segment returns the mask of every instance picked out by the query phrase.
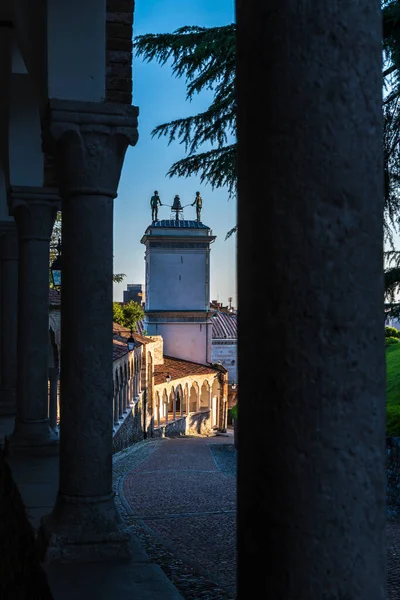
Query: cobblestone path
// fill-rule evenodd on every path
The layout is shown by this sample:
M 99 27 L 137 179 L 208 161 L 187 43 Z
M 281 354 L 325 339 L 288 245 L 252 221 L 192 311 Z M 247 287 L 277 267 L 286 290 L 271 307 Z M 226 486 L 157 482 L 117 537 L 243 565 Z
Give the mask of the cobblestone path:
M 231 434 L 230 436 L 188 437 L 150 441 L 124 457 L 114 463 L 115 488 L 126 519 L 143 543 L 152 560 L 159 563 L 179 590 L 185 599 L 205 598 L 214 600 L 235 599 L 236 555 L 236 458 Z

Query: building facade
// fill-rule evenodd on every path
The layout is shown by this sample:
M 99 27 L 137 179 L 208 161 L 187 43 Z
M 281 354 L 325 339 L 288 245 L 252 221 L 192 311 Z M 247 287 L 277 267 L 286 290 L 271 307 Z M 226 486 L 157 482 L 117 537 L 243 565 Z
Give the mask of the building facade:
M 133 301 L 143 306 L 145 302 L 145 289 L 143 284 L 127 284 L 127 289 L 123 291 L 123 302 L 126 303 Z
M 154 222 L 147 228 L 141 241 L 145 246 L 145 262 L 146 296 L 144 325 L 148 335 L 161 335 L 164 341 L 164 351 L 167 355 L 203 364 L 211 363 L 212 333 L 212 312 L 209 307 L 210 303 L 210 258 L 211 244 L 215 239 L 210 228 L 197 221 L 171 219 Z

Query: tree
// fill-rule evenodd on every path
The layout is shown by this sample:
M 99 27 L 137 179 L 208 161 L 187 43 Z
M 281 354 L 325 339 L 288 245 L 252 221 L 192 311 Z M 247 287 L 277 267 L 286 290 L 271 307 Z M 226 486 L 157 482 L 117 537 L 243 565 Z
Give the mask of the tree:
M 383 147 L 384 169 L 384 232 L 385 240 L 393 248 L 393 231 L 398 231 L 400 208 L 400 96 L 400 0 L 383 0 L 382 5 L 383 39 Z
M 168 136 L 168 145 L 177 139 L 184 145 L 187 156 L 173 164 L 166 175 L 170 176 L 187 177 L 199 174 L 201 182 L 209 183 L 212 188 L 227 186 L 229 198 L 235 194 L 237 181 L 236 164 L 237 143 L 228 143 L 229 136 L 236 136 L 236 114 L 235 91 L 236 57 L 236 27 L 234 23 L 226 26 L 209 28 L 194 26 L 187 26 L 177 29 L 171 34 L 147 34 L 135 37 L 133 43 L 137 56 L 141 56 L 147 62 L 155 60 L 162 65 L 172 60 L 172 73 L 177 77 L 185 76 L 187 88 L 186 99 L 190 101 L 195 95 L 206 89 L 213 90 L 213 99 L 207 110 L 194 116 L 179 119 L 157 126 L 151 133 L 152 137 Z M 211 150 L 199 151 L 204 144 L 211 145 Z M 236 226 L 227 234 L 228 238 L 236 230 Z
M 115 283 L 119 283 L 123 281 L 123 280 L 126 276 L 126 274 L 122 273 L 118 273 L 120 274 L 113 274 L 113 282 Z
M 124 318 L 123 314 L 122 305 L 118 302 L 113 301 L 113 322 L 114 322 L 122 326 L 124 326 Z
M 135 330 L 138 322 L 144 318 L 144 312 L 142 306 L 138 303 L 132 300 L 128 303 L 123 305 L 122 307 L 125 327 Z
M 117 302 L 113 302 L 113 321 L 123 326 L 133 330 L 136 330 L 137 323 L 144 318 L 144 313 L 143 309 L 140 304 L 131 300 L 128 304 L 121 304 Z

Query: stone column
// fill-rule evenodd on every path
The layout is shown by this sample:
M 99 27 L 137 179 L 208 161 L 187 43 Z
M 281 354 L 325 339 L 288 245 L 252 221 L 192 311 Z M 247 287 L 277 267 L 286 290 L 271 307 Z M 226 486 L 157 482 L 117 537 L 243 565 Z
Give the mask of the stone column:
M 238 359 L 241 390 L 238 423 L 237 598 L 254 595 L 282 600 L 319 600 L 325 599 L 386 600 L 385 495 L 386 478 L 385 401 L 385 365 L 383 315 L 383 210 L 381 4 L 378 0 L 319 2 L 236 0 L 237 45 L 236 78 L 238 153 Z M 255 336 L 247 337 L 254 327 L 254 311 L 260 300 L 260 281 L 268 279 L 270 292 L 264 296 Z
M 127 414 L 128 412 L 128 388 L 129 384 L 128 379 L 128 377 L 125 372 L 124 375 L 124 414 Z
M 83 560 L 129 556 L 130 550 L 129 537 L 120 528 L 112 487 L 113 365 L 112 306 L 113 248 L 113 204 L 127 147 L 137 142 L 137 108 L 129 105 L 56 100 L 51 100 L 47 116 L 43 123 L 44 147 L 54 156 L 63 206 L 62 232 L 63 246 L 63 263 L 61 352 L 62 358 L 59 491 L 53 512 L 41 522 L 40 537 L 46 560 Z
M 220 389 L 219 398 L 219 430 L 225 433 L 227 428 L 227 399 L 228 385 L 227 380 L 225 375 L 221 373 L 219 376 Z
M 1 368 L 0 409 L 0 413 L 4 415 L 16 415 L 17 359 L 18 285 L 18 244 L 17 233 L 14 221 L 2 221 L 0 225 L 1 292 Z
M 52 430 L 57 432 L 57 419 L 58 397 L 58 367 L 53 367 L 49 369 L 50 393 L 49 404 L 49 414 L 50 426 Z
M 176 420 L 176 393 L 174 393 L 173 400 L 173 420 Z
M 51 429 L 48 414 L 48 347 L 49 325 L 49 245 L 51 234 L 59 203 L 59 197 L 52 188 L 16 187 L 11 189 L 11 210 L 16 222 L 19 248 L 18 275 L 18 324 L 17 347 L 18 354 L 17 373 L 17 408 L 14 431 L 9 439 L 9 453 L 21 452 L 34 453 L 52 453 L 57 451 L 58 438 Z
M 121 376 L 119 380 L 118 397 L 118 415 L 119 421 L 121 421 L 123 416 L 122 400 L 123 396 L 123 382 Z
M 119 400 L 118 402 L 119 394 L 119 389 L 117 385 L 118 384 L 115 384 L 113 400 L 113 420 L 114 426 L 118 426 L 119 422 Z

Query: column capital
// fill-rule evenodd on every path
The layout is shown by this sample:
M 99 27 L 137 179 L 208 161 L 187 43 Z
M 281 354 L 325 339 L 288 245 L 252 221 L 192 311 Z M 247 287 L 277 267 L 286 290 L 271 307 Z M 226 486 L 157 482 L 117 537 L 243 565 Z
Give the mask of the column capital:
M 103 102 L 90 102 L 50 99 L 42 124 L 42 145 L 44 151 L 54 156 L 60 190 L 63 197 L 79 195 L 100 195 L 115 198 L 125 155 L 128 145 L 134 146 L 138 139 L 137 123 L 138 107 L 129 105 Z
M 54 188 L 35 187 L 25 186 L 19 186 L 10 188 L 10 209 L 16 223 L 20 240 L 29 240 L 48 241 L 50 240 L 53 227 L 57 212 L 61 207 L 60 197 Z

